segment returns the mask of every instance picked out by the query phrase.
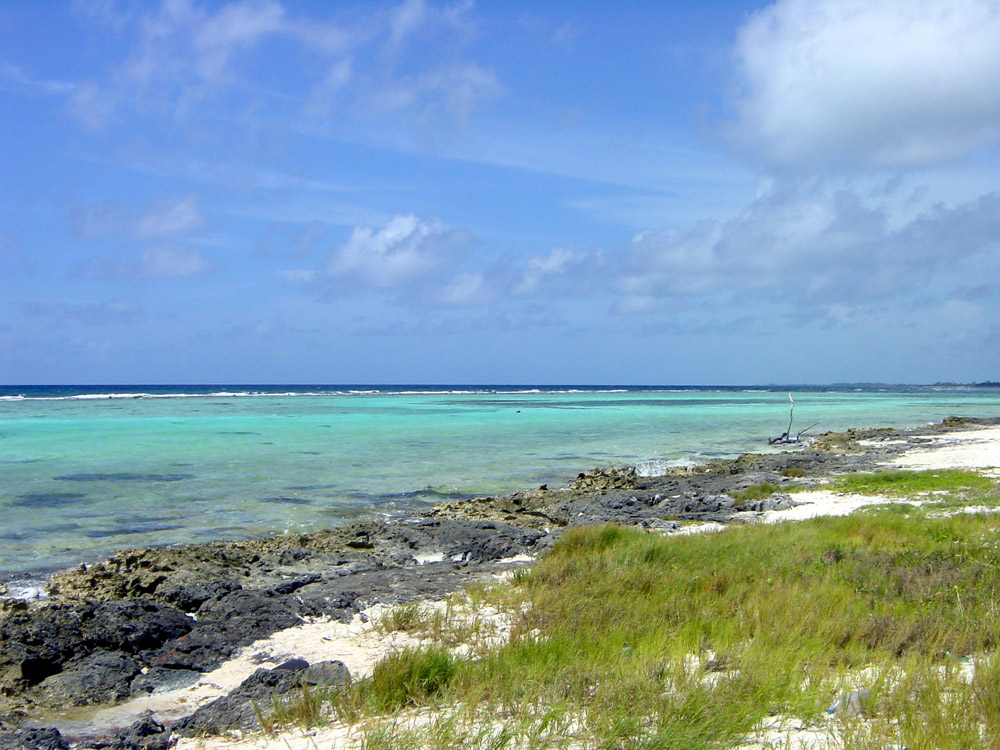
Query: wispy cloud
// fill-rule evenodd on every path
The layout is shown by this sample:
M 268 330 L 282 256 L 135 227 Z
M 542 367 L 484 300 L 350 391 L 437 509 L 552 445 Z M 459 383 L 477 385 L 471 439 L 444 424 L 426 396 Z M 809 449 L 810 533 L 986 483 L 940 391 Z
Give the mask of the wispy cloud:
M 196 197 L 192 196 L 165 201 L 149 209 L 135 221 L 132 230 L 136 237 L 142 239 L 168 237 L 188 233 L 203 226 L 205 222 L 198 209 Z
M 206 223 L 199 209 L 197 196 L 192 195 L 173 197 L 136 209 L 113 203 L 84 206 L 75 206 L 70 209 L 70 220 L 82 237 L 89 240 L 112 238 L 127 240 L 158 240 L 188 235 L 203 227 Z
M 23 304 L 23 311 L 28 316 L 49 319 L 62 322 L 74 322 L 86 325 L 100 326 L 115 325 L 134 325 L 147 320 L 147 313 L 141 305 L 133 300 L 125 298 L 117 298 L 101 302 L 82 302 L 76 303 L 60 302 L 56 303 L 34 302 Z
M 173 278 L 197 275 L 209 269 L 209 265 L 200 251 L 189 249 L 166 247 L 157 247 L 144 250 L 138 275 L 145 278 Z
M 213 267 L 200 250 L 185 245 L 199 240 L 199 232 L 206 224 L 194 195 L 162 200 L 136 210 L 113 204 L 73 208 L 70 212 L 71 223 L 84 240 L 99 243 L 111 242 L 115 248 L 111 253 L 98 256 L 80 266 L 80 275 L 131 283 L 160 278 L 178 278 L 204 273 Z
M 67 81 L 37 78 L 28 74 L 18 65 L 8 62 L 0 62 L 0 89 L 22 93 L 30 95 L 61 96 L 73 93 L 77 87 L 74 83 Z
M 363 19 L 337 20 L 337 8 L 328 20 L 298 16 L 296 6 L 286 6 L 276 0 L 235 0 L 219 7 L 191 0 L 163 0 L 157 7 L 120 7 L 107 3 L 90 16 L 114 27 L 129 43 L 127 55 L 102 76 L 65 85 L 59 92 L 70 96 L 68 110 L 89 128 L 100 128 L 120 117 L 168 114 L 187 123 L 234 104 L 279 117 L 323 119 L 334 115 L 356 117 L 409 114 L 411 127 L 461 126 L 476 108 L 504 91 L 494 70 L 462 54 L 475 28 L 471 3 L 430 5 L 420 0 L 408 0 L 396 6 L 366 14 Z M 283 70 L 284 82 L 271 88 L 261 85 L 259 71 L 276 48 L 291 45 L 307 63 Z M 14 67 L 0 76 L 17 82 L 25 77 Z

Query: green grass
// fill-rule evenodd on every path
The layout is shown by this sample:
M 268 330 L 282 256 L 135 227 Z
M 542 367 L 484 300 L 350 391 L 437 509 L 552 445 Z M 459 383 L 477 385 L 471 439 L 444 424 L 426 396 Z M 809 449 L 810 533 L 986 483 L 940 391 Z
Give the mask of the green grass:
M 1000 747 L 1000 518 L 987 513 L 934 517 L 924 508 L 904 504 L 848 516 L 769 526 L 734 527 L 721 534 L 668 537 L 612 526 L 571 529 L 530 572 L 519 574 L 503 586 L 477 592 L 478 600 L 506 612 L 516 625 L 506 646 L 476 651 L 476 658 L 457 658 L 441 645 L 400 652 L 381 663 L 371 678 L 359 681 L 334 702 L 340 715 L 351 720 L 434 706 L 436 719 L 421 728 L 380 727 L 370 732 L 367 747 L 496 749 L 584 747 L 626 749 L 735 747 L 767 716 L 782 715 L 838 727 L 844 750 L 901 746 L 916 748 Z M 886 472 L 859 478 L 858 485 L 918 494 L 946 487 L 959 493 L 988 492 L 994 483 L 967 472 Z M 842 691 L 862 687 L 872 690 L 869 712 L 861 723 L 827 718 L 824 710 Z M 978 660 L 975 679 L 960 678 L 963 657 Z M 407 613 L 400 622 L 422 620 Z
M 765 482 L 750 486 L 743 490 L 731 493 L 732 497 L 736 500 L 737 506 L 741 506 L 745 503 L 765 499 L 782 490 L 779 485 L 769 482 Z
M 255 706 L 256 715 L 265 733 L 270 735 L 290 726 L 309 727 L 324 723 L 326 719 L 325 707 L 339 695 L 341 689 L 316 688 L 304 683 L 299 690 L 292 691 L 287 695 L 274 697 L 269 712 Z
M 936 492 L 961 493 L 979 493 L 988 492 L 996 488 L 996 481 L 975 472 L 962 470 L 906 471 L 900 470 L 848 475 L 836 479 L 827 487 L 832 490 L 859 494 L 914 495 Z
M 350 693 L 350 706 L 345 699 L 343 707 L 358 715 L 365 713 L 381 714 L 400 710 L 404 708 L 431 704 L 440 696 L 459 670 L 460 662 L 448 649 L 440 646 L 432 646 L 425 648 L 408 648 L 390 654 L 376 665 L 370 678 L 360 682 L 355 690 Z

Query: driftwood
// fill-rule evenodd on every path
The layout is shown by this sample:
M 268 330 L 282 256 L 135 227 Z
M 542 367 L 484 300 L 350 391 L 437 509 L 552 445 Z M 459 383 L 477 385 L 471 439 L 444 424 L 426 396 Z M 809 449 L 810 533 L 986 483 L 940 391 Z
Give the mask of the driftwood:
M 787 444 L 798 443 L 803 434 L 820 424 L 818 421 L 801 430 L 792 438 L 791 433 L 794 417 L 794 400 L 790 392 L 788 396 L 790 403 L 789 421 L 786 431 L 776 438 L 769 438 L 768 443 L 772 445 L 779 444 Z

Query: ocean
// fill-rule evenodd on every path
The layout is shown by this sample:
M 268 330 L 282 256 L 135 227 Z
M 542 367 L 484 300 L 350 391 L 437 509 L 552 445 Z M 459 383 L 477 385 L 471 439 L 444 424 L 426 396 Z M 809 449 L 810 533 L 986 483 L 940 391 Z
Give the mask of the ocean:
M 244 539 L 275 532 L 318 530 L 358 520 L 407 512 L 441 500 L 568 483 L 580 470 L 608 464 L 635 464 L 645 473 L 716 457 L 771 450 L 766 441 L 786 430 L 791 392 L 795 401 L 795 432 L 819 421 L 811 433 L 855 427 L 920 425 L 952 415 L 1000 417 L 1000 388 L 929 386 L 756 387 L 354 386 L 119 385 L 115 386 L 0 386 L 0 581 L 30 581 L 54 570 L 97 560 L 121 548 L 226 539 Z

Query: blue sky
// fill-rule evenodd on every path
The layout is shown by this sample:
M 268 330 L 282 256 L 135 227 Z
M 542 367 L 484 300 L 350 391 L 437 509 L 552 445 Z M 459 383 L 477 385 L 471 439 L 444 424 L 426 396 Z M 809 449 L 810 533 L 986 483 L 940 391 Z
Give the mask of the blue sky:
M 918 382 L 1000 380 L 1000 2 L 981 0 L 567 3 L 507 2 L 279 2 L 275 0 L 34 3 L 0 3 L 0 383 L 661 383 Z

